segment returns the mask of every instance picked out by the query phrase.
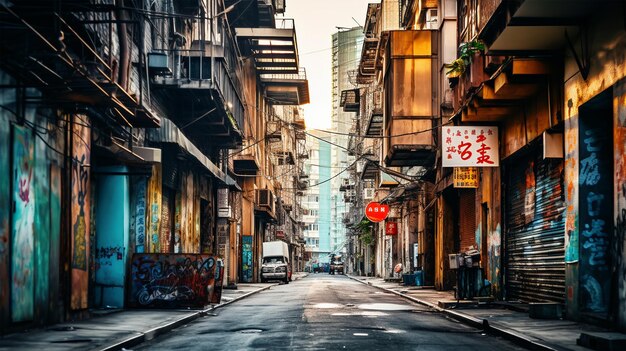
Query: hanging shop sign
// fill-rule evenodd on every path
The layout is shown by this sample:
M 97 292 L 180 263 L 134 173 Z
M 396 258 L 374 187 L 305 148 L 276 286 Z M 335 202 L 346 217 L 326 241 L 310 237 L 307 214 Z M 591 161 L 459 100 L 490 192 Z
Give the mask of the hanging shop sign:
M 443 155 L 442 162 L 443 167 L 499 167 L 498 132 L 498 127 L 492 126 L 444 126 L 442 129 L 442 151 Z
M 389 205 L 381 204 L 377 202 L 369 202 L 365 209 L 365 214 L 368 219 L 372 222 L 380 222 L 386 219 L 389 214 Z
M 386 221 L 385 226 L 385 234 L 388 235 L 397 235 L 398 233 L 398 223 L 394 221 Z
M 478 188 L 478 172 L 477 167 L 455 167 L 453 170 L 453 180 L 454 188 Z

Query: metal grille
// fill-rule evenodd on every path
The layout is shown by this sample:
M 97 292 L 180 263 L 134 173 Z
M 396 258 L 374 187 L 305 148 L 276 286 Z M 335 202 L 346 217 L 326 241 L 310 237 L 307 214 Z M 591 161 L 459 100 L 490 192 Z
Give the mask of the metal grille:
M 564 226 L 563 161 L 559 160 L 542 159 L 540 148 L 536 148 L 529 157 L 512 161 L 508 173 L 509 180 L 506 197 L 506 299 L 529 302 L 546 301 L 563 303 L 565 295 Z

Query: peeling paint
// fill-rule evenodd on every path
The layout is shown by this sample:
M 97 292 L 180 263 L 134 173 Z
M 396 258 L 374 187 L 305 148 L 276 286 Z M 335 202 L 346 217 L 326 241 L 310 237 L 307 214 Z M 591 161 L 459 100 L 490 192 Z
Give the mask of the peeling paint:
M 613 271 L 617 276 L 617 281 L 618 313 L 617 318 L 619 327 L 622 331 L 626 329 L 626 79 L 622 79 L 614 88 L 614 172 L 614 189 L 615 199 L 614 207 L 615 229 L 615 234 L 612 245 Z
M 578 117 L 577 115 L 570 118 L 565 121 L 565 174 L 564 179 L 566 192 L 565 195 L 566 209 L 565 238 L 565 263 L 577 263 L 579 259 L 579 242 L 578 219 L 578 192 L 579 188 L 578 181 L 578 122 Z

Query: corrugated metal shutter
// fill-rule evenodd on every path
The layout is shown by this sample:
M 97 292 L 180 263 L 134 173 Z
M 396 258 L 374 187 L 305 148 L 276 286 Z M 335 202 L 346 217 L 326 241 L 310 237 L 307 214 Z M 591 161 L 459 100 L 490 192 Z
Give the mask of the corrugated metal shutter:
M 460 203 L 459 212 L 460 217 L 459 221 L 460 225 L 459 231 L 460 235 L 460 251 L 466 251 L 471 246 L 476 246 L 475 239 L 476 226 L 475 195 L 475 189 L 459 189 L 460 200 L 459 205 Z
M 563 164 L 562 160 L 542 159 L 541 148 L 537 147 L 526 157 L 511 161 L 508 170 L 508 180 L 506 194 L 506 235 L 505 239 L 506 271 L 506 295 L 508 300 L 564 302 L 565 294 L 564 231 L 565 220 L 564 215 Z

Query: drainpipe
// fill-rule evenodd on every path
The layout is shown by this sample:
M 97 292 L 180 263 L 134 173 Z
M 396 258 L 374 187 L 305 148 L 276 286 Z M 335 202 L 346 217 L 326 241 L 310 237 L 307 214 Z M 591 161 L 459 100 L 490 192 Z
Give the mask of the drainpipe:
M 120 48 L 120 63 L 117 80 L 118 83 L 125 91 L 128 87 L 128 79 L 130 63 L 130 59 L 129 42 L 126 23 L 129 19 L 126 10 L 122 8 L 124 7 L 123 0 L 115 0 L 116 10 L 115 10 L 117 19 L 116 28 L 117 28 Z

